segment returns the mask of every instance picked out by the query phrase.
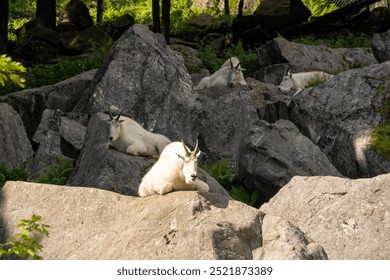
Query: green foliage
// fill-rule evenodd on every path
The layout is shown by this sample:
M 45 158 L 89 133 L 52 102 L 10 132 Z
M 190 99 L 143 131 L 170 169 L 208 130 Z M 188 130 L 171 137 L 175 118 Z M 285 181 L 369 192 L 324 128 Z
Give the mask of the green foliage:
M 329 35 L 324 38 L 320 38 L 313 35 L 308 35 L 293 39 L 294 42 L 303 44 L 308 45 L 324 45 L 333 48 L 345 48 L 366 47 L 370 47 L 371 43 L 371 36 L 361 33 L 353 34 L 352 32 L 347 34 L 337 34 Z
M 229 167 L 227 159 L 223 159 L 213 163 L 209 161 L 205 162 L 202 166 L 202 170 L 203 169 L 213 177 L 221 185 L 227 190 L 230 196 L 234 199 L 245 203 L 249 205 L 254 207 L 258 207 L 260 200 L 260 196 L 257 191 L 250 193 L 243 188 L 243 186 L 237 185 L 234 181 L 234 174 L 233 170 Z
M 12 169 L 8 168 L 4 162 L 0 165 L 0 189 L 2 188 L 6 181 L 26 181 L 28 175 L 26 170 L 25 165 L 22 164 Z
M 311 11 L 313 17 L 318 17 L 327 14 L 339 8 L 335 5 L 336 4 L 329 2 L 331 1 L 323 0 L 302 0 L 303 4 Z
M 33 214 L 30 220 L 20 220 L 18 224 L 18 228 L 22 230 L 14 237 L 9 238 L 5 244 L 0 244 L 0 257 L 5 256 L 13 256 L 15 255 L 23 259 L 26 259 L 30 257 L 35 260 L 42 260 L 43 258 L 37 254 L 42 251 L 42 246 L 35 237 L 32 236 L 33 234 L 38 233 L 47 236 L 49 235 L 48 228 L 50 226 L 43 224 L 39 223 L 41 220 L 41 216 Z
M 379 125 L 374 127 L 374 130 L 372 136 L 372 140 L 371 149 L 382 156 L 385 160 L 390 160 L 390 123 L 386 123 L 386 124 Z
M 1 55 L 0 58 L 0 87 L 4 87 L 7 81 L 10 81 L 18 85 L 18 86 L 23 88 L 25 85 L 25 79 L 20 76 L 19 73 L 27 71 L 26 70 L 26 69 L 21 63 L 13 61 L 11 58 L 5 55 Z
M 47 165 L 45 166 L 46 172 L 40 176 L 39 177 L 35 182 L 39 183 L 43 183 L 59 185 L 65 185 L 65 184 L 73 171 L 74 169 L 72 160 L 68 160 L 57 158 L 58 163 L 53 165 Z
M 323 79 L 313 79 L 309 81 L 305 86 L 305 88 L 308 88 L 315 87 L 325 82 L 325 80 Z

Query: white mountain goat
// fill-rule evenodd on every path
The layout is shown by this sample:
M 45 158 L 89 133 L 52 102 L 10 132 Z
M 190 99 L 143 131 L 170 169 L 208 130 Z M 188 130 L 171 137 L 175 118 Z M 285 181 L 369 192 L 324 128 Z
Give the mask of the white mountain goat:
M 279 89 L 283 91 L 288 91 L 292 90 L 296 92 L 297 92 L 304 89 L 310 81 L 314 81 L 317 80 L 325 82 L 327 80 L 334 76 L 321 71 L 304 72 L 296 73 L 291 73 L 289 70 L 286 75 L 284 75 L 283 79 L 279 86 Z
M 160 134 L 153 133 L 146 130 L 134 120 L 124 116 L 122 116 L 123 109 L 115 118 L 109 110 L 110 119 L 109 120 L 109 138 L 110 142 L 109 146 L 121 152 L 124 152 L 130 155 L 142 156 L 154 158 L 158 158 L 163 149 L 171 142 L 168 138 Z
M 162 195 L 174 191 L 195 190 L 204 192 L 208 192 L 209 188 L 208 184 L 198 179 L 197 167 L 198 159 L 201 153 L 198 147 L 198 141 L 193 151 L 190 150 L 183 142 L 173 142 L 167 145 L 161 154 L 158 160 L 143 178 L 138 191 L 139 196 L 144 197 L 156 194 Z
M 204 77 L 195 88 L 197 90 L 201 90 L 207 88 L 219 86 L 226 86 L 233 87 L 238 84 L 242 85 L 246 85 L 246 82 L 242 72 L 243 68 L 241 68 L 239 59 L 236 57 L 231 57 L 222 65 L 220 69 L 215 72 L 210 76 Z

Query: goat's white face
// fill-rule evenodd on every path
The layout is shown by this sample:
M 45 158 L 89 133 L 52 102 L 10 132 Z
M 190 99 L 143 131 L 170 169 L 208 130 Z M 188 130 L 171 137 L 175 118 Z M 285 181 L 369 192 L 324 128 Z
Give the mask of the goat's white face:
M 109 112 L 110 118 L 108 121 L 109 121 L 109 139 L 111 142 L 116 140 L 119 137 L 121 129 L 121 125 L 120 125 L 123 120 L 119 120 L 120 117 L 122 112 L 117 116 L 114 118 L 111 113 L 112 112 Z
M 283 79 L 278 88 L 280 89 L 278 90 L 286 91 L 286 92 L 291 90 L 293 87 L 292 73 L 289 72 L 288 74 L 283 77 Z
M 180 159 L 184 161 L 183 168 L 182 172 L 183 170 L 184 179 L 187 184 L 192 184 L 190 183 L 196 180 L 198 175 L 197 170 L 198 159 L 201 153 L 201 152 L 198 148 L 198 143 L 196 143 L 196 146 L 193 151 L 189 151 L 191 150 L 183 143 L 184 150 L 185 152 L 185 156 L 178 155 Z
M 232 88 L 236 85 L 237 81 L 237 77 L 240 73 L 241 72 L 240 63 L 239 63 L 235 66 L 234 67 L 230 58 L 230 66 L 228 78 L 227 82 L 229 87 Z

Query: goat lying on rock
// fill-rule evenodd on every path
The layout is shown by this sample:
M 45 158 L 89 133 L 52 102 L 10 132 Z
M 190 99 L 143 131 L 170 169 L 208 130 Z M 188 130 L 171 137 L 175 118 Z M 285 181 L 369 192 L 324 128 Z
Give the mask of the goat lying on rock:
M 238 84 L 243 85 L 247 85 L 243 75 L 241 66 L 239 61 L 237 57 L 232 57 L 225 62 L 221 67 L 221 68 L 214 73 L 210 76 L 204 77 L 195 88 L 197 90 L 201 90 L 207 88 L 219 86 L 226 86 L 233 87 Z
M 171 142 L 168 138 L 160 134 L 153 133 L 146 130 L 134 120 L 124 116 L 122 116 L 123 109 L 115 118 L 109 110 L 110 119 L 108 120 L 110 124 L 109 129 L 109 138 L 110 142 L 109 146 L 121 152 L 124 152 L 130 155 L 142 156 L 154 158 L 158 158 L 165 146 Z
M 289 70 L 285 76 L 284 76 L 282 81 L 279 86 L 279 89 L 283 91 L 288 91 L 292 90 L 296 92 L 297 92 L 304 89 L 310 81 L 317 80 L 324 81 L 324 82 L 334 76 L 321 71 L 304 72 L 296 73 L 291 73 Z
M 198 158 L 201 152 L 198 147 L 198 141 L 193 151 L 190 150 L 183 142 L 173 142 L 167 145 L 161 154 L 158 160 L 143 178 L 138 191 L 139 196 L 144 197 L 156 194 L 162 195 L 173 191 L 194 190 L 208 192 L 209 188 L 208 184 L 198 179 L 197 166 Z

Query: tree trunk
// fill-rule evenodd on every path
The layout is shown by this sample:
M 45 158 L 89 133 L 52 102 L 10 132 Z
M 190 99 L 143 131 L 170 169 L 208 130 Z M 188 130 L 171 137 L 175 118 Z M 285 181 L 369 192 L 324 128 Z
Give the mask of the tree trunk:
M 8 17 L 9 5 L 8 0 L 0 0 L 0 55 L 4 53 L 6 51 L 8 42 Z
M 161 33 L 160 18 L 160 11 L 159 0 L 152 0 L 152 8 L 153 26 L 153 31 L 156 32 Z
M 238 12 L 237 16 L 242 16 L 243 14 L 243 12 L 244 0 L 239 0 L 238 8 Z
M 50 29 L 55 29 L 56 25 L 56 0 L 37 0 L 36 15 L 36 19 L 37 25 L 40 25 L 46 27 Z
M 225 15 L 230 15 L 229 2 L 229 0 L 224 0 L 224 3 Z
M 162 0 L 162 21 L 161 19 L 162 24 L 161 28 L 162 30 L 162 34 L 164 35 L 167 42 L 168 43 L 169 43 L 170 31 L 170 16 L 171 0 Z
M 97 19 L 97 22 L 102 22 L 103 16 L 103 11 L 104 9 L 103 4 L 104 0 L 97 0 L 97 11 L 96 15 Z

